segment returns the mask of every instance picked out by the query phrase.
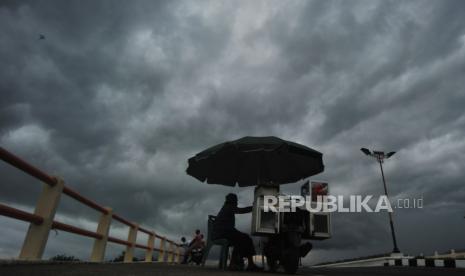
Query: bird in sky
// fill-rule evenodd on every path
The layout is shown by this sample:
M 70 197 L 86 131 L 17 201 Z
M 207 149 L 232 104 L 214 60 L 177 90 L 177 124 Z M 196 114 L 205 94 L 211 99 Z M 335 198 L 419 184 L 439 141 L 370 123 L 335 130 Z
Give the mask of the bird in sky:
M 40 33 L 38 40 L 45 40 L 45 35 L 41 34 Z

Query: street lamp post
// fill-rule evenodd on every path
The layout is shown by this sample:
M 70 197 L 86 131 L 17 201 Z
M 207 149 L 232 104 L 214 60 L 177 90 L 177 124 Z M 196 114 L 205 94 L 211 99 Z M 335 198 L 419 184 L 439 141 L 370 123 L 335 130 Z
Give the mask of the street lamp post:
M 378 162 L 380 166 L 381 173 L 384 187 L 384 191 L 387 198 L 389 198 L 385 180 L 383 168 L 382 163 L 383 165 L 384 159 L 390 158 L 393 154 L 394 156 L 395 152 L 390 152 L 386 154 L 382 151 L 375 151 L 371 152 L 366 148 L 361 148 L 361 151 L 364 153 L 368 156 L 374 157 Z M 393 242 L 393 253 L 400 253 L 400 251 L 398 248 L 395 234 L 393 220 L 392 213 L 388 211 L 390 226 Z

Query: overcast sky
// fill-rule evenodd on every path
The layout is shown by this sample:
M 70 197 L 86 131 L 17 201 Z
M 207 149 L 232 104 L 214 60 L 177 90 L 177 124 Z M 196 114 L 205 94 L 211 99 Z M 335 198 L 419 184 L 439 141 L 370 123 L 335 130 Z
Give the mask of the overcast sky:
M 465 138 L 465 1 L 362 1 L 1 1 L 0 9 L 0 145 L 46 171 L 63 177 L 67 185 L 125 217 L 172 238 L 190 235 L 195 228 L 206 230 L 207 214 L 216 214 L 227 192 L 238 192 L 240 205 L 251 204 L 253 188 L 232 188 L 202 183 L 185 174 L 188 158 L 209 146 L 244 136 L 276 136 L 304 144 L 324 153 L 325 172 L 312 178 L 329 181 L 332 194 L 382 194 L 379 166 L 359 151 L 361 147 L 398 152 L 384 164 L 389 190 L 394 198 L 424 198 L 424 209 L 395 210 L 394 215 L 399 247 L 405 253 L 416 254 L 465 248 Z M 372 214 L 333 214 L 333 239 L 315 243 L 305 262 L 310 263 L 389 252 L 392 246 L 386 213 Z M 0 202 L 26 210 L 32 210 L 41 188 L 39 182 L 0 161 Z M 61 232 L 51 233 L 44 257 L 62 253 L 88 259 L 93 240 Z M 28 224 L 1 217 L 0 258 L 17 257 Z M 91 230 L 96 228 L 98 213 L 64 196 L 57 211 L 60 220 Z M 115 222 L 111 235 L 126 239 L 127 228 Z M 250 215 L 242 215 L 237 224 L 241 230 L 250 232 Z M 112 244 L 105 257 L 109 260 L 125 248 Z M 297 192 L 300 182 L 283 187 L 286 192 Z

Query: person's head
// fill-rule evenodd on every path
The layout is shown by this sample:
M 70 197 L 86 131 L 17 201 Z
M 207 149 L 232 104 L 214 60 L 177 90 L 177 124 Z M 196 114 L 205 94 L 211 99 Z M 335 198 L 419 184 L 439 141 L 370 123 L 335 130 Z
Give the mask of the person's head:
M 225 200 L 225 204 L 237 205 L 238 200 L 237 195 L 233 193 L 228 193 L 230 194 L 226 195 Z
M 199 235 L 200 234 L 200 230 L 198 228 L 195 232 L 196 235 Z
M 186 238 L 184 237 L 182 237 L 181 240 L 184 244 L 186 242 Z

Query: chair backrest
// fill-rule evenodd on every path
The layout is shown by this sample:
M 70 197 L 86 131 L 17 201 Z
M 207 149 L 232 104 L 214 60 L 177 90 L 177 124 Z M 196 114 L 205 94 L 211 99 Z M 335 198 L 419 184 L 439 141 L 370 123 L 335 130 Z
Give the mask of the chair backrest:
M 207 235 L 207 242 L 210 241 L 211 241 L 211 235 L 214 223 L 216 219 L 216 216 L 210 215 L 208 216 Z

